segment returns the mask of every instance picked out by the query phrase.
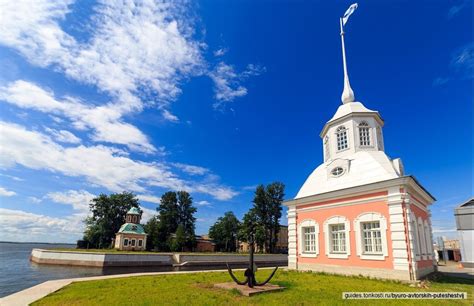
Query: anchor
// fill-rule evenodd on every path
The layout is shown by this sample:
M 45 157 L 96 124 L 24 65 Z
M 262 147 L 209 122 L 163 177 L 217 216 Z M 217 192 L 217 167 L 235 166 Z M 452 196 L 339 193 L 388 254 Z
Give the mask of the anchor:
M 248 285 L 248 287 L 252 288 L 255 286 L 263 286 L 269 282 L 277 271 L 278 267 L 276 267 L 270 275 L 265 281 L 260 283 L 256 281 L 255 274 L 257 268 L 254 262 L 254 234 L 250 234 L 249 245 L 250 249 L 249 260 L 249 267 L 245 270 L 244 275 L 246 279 L 243 281 L 239 281 L 232 271 L 228 263 L 226 263 L 229 273 L 234 282 L 240 285 Z

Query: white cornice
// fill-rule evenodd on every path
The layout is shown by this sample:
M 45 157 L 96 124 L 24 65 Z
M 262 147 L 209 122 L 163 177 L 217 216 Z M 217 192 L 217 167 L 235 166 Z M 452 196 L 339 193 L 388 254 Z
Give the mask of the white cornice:
M 411 175 L 398 178 L 373 183 L 337 190 L 306 197 L 290 200 L 283 202 L 283 205 L 290 207 L 293 206 L 298 206 L 344 197 L 362 195 L 371 192 L 375 192 L 385 190 L 388 188 L 396 186 L 405 187 L 411 187 L 413 190 L 430 204 L 435 201 L 435 198 L 428 193 Z

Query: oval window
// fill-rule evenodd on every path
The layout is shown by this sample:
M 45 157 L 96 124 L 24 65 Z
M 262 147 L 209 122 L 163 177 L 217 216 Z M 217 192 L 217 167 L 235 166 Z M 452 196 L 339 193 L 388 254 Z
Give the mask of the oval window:
M 334 176 L 339 176 L 343 174 L 344 173 L 344 169 L 341 167 L 337 167 L 331 170 L 331 174 Z

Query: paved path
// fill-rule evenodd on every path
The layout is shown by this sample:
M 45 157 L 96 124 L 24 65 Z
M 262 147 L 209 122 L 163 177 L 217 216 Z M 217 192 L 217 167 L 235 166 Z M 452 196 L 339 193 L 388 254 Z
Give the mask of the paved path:
M 446 265 L 441 265 L 443 264 L 438 265 L 438 271 L 441 272 L 446 275 L 454 277 L 464 278 L 474 280 L 474 268 L 470 268 L 460 267 L 459 264 L 453 264 L 448 262 L 448 264 Z
M 19 306 L 28 305 L 74 282 L 119 278 L 129 277 L 144 276 L 175 274 L 203 273 L 212 272 L 225 272 L 225 270 L 207 270 L 203 271 L 181 271 L 159 272 L 137 273 L 109 275 L 90 277 L 55 280 L 48 281 L 27 289 L 23 290 L 0 299 L 0 306 Z M 244 269 L 235 269 L 239 271 Z

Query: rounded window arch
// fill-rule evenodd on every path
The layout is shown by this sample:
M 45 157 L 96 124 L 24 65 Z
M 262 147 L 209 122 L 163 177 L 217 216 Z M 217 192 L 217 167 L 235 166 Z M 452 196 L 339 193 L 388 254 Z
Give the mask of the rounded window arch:
M 371 146 L 370 128 L 369 124 L 365 121 L 361 121 L 358 126 L 359 132 L 359 142 L 360 146 Z
M 343 150 L 348 148 L 348 144 L 347 129 L 344 127 L 346 126 L 341 126 L 336 129 L 337 144 L 337 149 L 338 151 Z
M 374 260 L 384 260 L 384 258 L 388 256 L 387 235 L 387 219 L 380 212 L 366 212 L 359 215 L 354 221 L 354 228 L 356 239 L 356 253 L 361 259 Z

